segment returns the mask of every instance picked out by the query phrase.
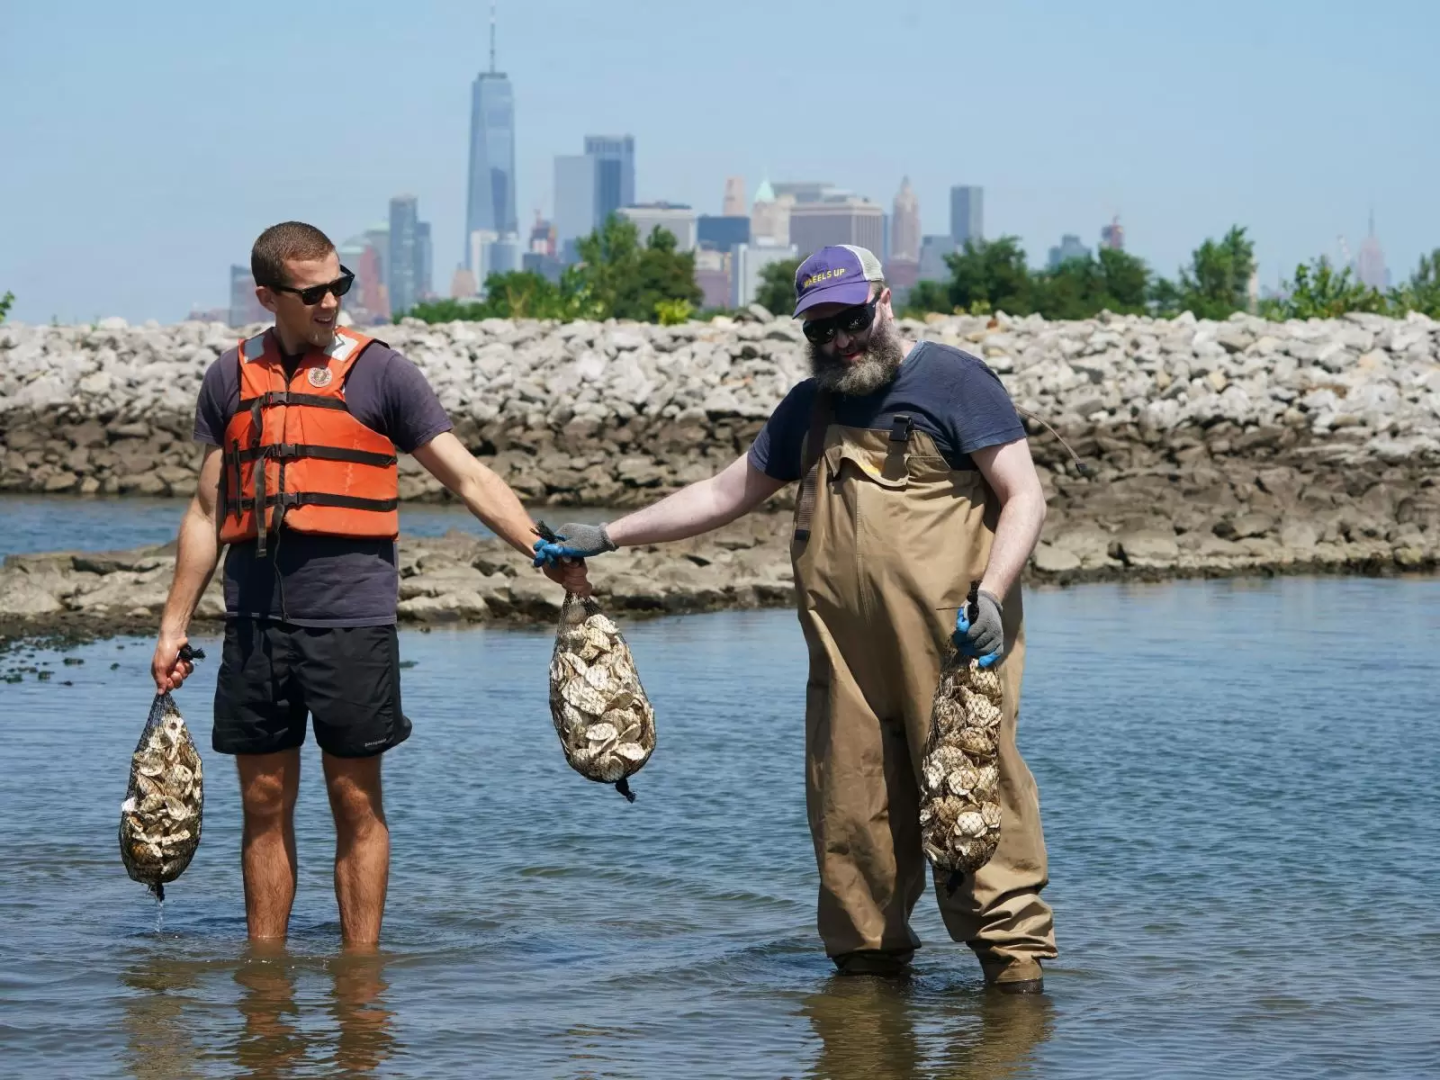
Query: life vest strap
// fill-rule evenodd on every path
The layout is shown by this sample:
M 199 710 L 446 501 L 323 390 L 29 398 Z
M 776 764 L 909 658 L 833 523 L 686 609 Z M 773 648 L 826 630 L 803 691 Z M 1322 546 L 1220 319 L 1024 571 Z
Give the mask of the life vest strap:
M 374 499 L 320 492 L 288 492 L 266 496 L 263 504 L 266 509 L 277 507 L 287 510 L 309 505 L 378 512 L 388 512 L 397 510 L 399 499 Z M 254 509 L 256 505 L 256 498 L 241 498 L 238 503 L 242 512 Z
M 257 407 L 264 408 L 293 405 L 330 409 L 349 412 L 348 406 L 343 398 L 299 393 L 287 390 L 270 391 L 252 398 L 242 399 L 238 405 L 241 411 Z
M 239 450 L 238 457 L 239 462 L 252 462 L 262 458 L 282 461 L 305 458 L 356 463 L 381 467 L 397 465 L 397 455 L 376 452 L 309 444 L 270 444 Z

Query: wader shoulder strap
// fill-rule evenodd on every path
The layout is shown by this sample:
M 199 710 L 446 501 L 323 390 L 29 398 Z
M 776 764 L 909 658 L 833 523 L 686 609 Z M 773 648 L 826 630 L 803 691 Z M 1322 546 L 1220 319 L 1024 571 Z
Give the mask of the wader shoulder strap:
M 815 505 L 819 475 L 819 464 L 824 452 L 825 436 L 833 414 L 833 396 L 829 391 L 818 388 L 812 410 L 810 427 L 802 450 L 802 476 L 796 521 L 795 539 L 803 545 L 808 540 Z

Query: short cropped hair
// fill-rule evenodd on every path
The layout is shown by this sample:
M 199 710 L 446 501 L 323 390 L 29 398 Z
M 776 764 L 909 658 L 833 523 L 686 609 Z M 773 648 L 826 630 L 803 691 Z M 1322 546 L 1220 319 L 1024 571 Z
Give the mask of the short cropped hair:
M 335 250 L 333 243 L 322 231 L 311 225 L 296 221 L 288 221 L 268 227 L 257 239 L 252 249 L 251 260 L 252 275 L 257 286 L 287 286 L 284 265 L 287 260 L 312 260 L 324 258 Z

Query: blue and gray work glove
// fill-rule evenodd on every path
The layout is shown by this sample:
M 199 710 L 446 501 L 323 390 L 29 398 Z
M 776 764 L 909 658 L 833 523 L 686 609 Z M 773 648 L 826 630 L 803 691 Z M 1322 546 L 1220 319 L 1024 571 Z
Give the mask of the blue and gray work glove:
M 987 591 L 978 591 L 973 602 L 962 606 L 957 613 L 956 630 L 952 639 L 962 655 L 977 658 L 977 665 L 982 668 L 988 668 L 999 662 L 1003 656 L 1005 645 L 1002 621 L 1002 606 L 999 600 Z
M 551 539 L 543 538 L 535 542 L 534 566 L 555 565 L 561 559 L 582 559 L 617 550 L 617 545 L 610 539 L 605 524 L 594 525 L 569 523 L 554 531 Z

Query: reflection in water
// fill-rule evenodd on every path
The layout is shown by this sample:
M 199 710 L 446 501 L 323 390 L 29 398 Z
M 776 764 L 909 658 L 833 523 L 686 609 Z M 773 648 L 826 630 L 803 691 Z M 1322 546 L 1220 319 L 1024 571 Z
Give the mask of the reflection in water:
M 384 955 L 376 953 L 369 954 L 347 953 L 333 959 L 329 962 L 332 990 L 332 1013 L 339 1029 L 334 1062 L 344 1076 L 361 1075 L 371 1072 L 395 1051 L 395 1039 L 391 1029 L 393 1014 L 386 1006 L 383 995 L 388 986 L 383 973 Z
M 216 1046 L 215 991 L 201 984 L 207 973 L 220 978 L 231 963 L 183 959 L 156 953 L 122 974 L 122 981 L 136 992 L 125 1001 L 129 1070 L 139 1080 L 174 1080 L 205 1075 L 204 1063 L 223 1060 L 226 1074 L 264 1080 L 321 1075 L 365 1076 L 395 1054 L 396 1042 L 391 1029 L 393 1014 L 385 1005 L 384 955 L 346 954 L 329 958 L 293 957 L 282 947 L 250 946 L 233 970 L 233 982 L 241 990 L 236 1005 L 239 1024 Z M 303 987 L 323 972 L 326 993 L 323 1002 L 307 998 Z
M 295 976 L 292 962 L 283 948 L 252 946 L 233 976 L 242 992 L 238 1004 L 242 1025 L 231 1048 L 230 1056 L 242 1076 L 266 1080 L 295 1076 L 306 1055 L 306 1041 L 299 1030 L 300 1012 L 295 1000 Z
M 1052 1023 L 1051 1002 L 1046 995 L 1012 996 L 989 991 L 952 988 L 926 990 L 921 979 L 834 975 L 818 992 L 804 999 L 803 1009 L 822 1045 L 808 1075 L 821 1080 L 914 1080 L 922 1076 L 958 1080 L 999 1080 L 1024 1074 L 1035 1048 L 1049 1037 Z
M 127 1041 L 127 1066 L 136 1080 L 173 1080 L 199 1076 L 198 1060 L 199 1049 L 182 1015 L 193 991 L 198 987 L 203 966 L 153 954 L 144 957 L 137 965 L 121 972 L 121 982 L 135 992 L 125 997 L 123 1022 Z

